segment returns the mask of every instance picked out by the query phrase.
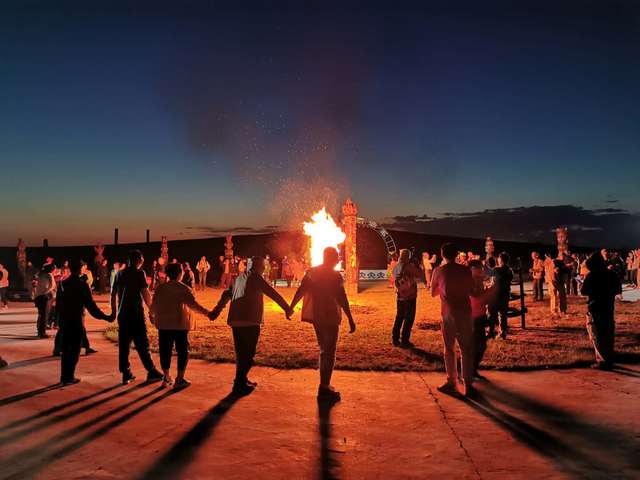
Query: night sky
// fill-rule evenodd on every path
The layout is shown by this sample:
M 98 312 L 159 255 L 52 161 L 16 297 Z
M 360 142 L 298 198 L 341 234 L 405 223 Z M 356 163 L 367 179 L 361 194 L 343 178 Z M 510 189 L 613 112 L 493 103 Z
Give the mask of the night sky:
M 18 236 L 35 245 L 45 236 L 55 245 L 111 241 L 113 228 L 119 226 L 121 241 L 143 241 L 145 229 L 174 238 L 200 237 L 235 230 L 262 232 L 276 227 L 293 228 L 313 209 L 325 203 L 334 211 L 347 194 L 353 196 L 364 216 L 411 230 L 523 239 L 546 239 L 555 222 L 567 224 L 583 242 L 640 243 L 640 2 L 582 2 L 423 2 L 420 8 L 404 2 L 366 3 L 331 8 L 327 3 L 101 2 L 3 1 L 0 7 L 0 245 L 15 245 Z

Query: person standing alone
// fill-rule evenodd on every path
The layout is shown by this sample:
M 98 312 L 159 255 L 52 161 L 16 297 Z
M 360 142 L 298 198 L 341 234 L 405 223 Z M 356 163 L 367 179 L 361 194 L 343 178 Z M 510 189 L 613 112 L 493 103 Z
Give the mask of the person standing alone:
M 205 256 L 203 255 L 196 265 L 196 269 L 198 273 L 198 288 L 203 291 L 205 290 L 208 271 L 209 271 L 211 267 Z
M 541 260 L 538 252 L 532 252 L 531 256 L 532 260 L 532 268 L 529 270 L 532 276 L 533 284 L 533 293 L 534 301 L 543 301 L 544 297 L 543 290 L 543 286 L 544 282 L 543 280 L 545 268 L 543 260 Z
M 411 252 L 407 249 L 401 249 L 398 264 L 394 267 L 393 274 L 396 291 L 396 316 L 392 331 L 392 339 L 393 345 L 408 348 L 413 346 L 410 340 L 411 330 L 415 319 L 417 298 L 417 282 L 421 275 L 420 269 L 411 261 Z
M 149 351 L 149 343 L 143 303 L 151 306 L 151 295 L 147 285 L 146 276 L 142 268 L 144 261 L 142 254 L 139 250 L 131 250 L 129 254 L 127 267 L 117 273 L 111 295 L 111 302 L 112 312 L 117 312 L 117 316 L 119 328 L 118 340 L 119 354 L 119 369 L 122 374 L 122 383 L 126 384 L 136 379 L 130 369 L 129 354 L 130 344 L 132 339 L 142 363 L 147 372 L 147 382 L 162 380 L 163 375 L 155 366 Z
M 8 306 L 7 294 L 9 285 L 9 273 L 1 263 L 0 265 L 0 308 L 6 309 Z
M 457 392 L 456 386 L 458 377 L 455 347 L 456 340 L 460 348 L 462 360 L 463 393 L 467 396 L 472 395 L 474 391 L 472 386 L 474 373 L 473 334 L 472 314 L 470 297 L 473 293 L 473 282 L 470 270 L 467 266 L 456 263 L 457 247 L 450 243 L 442 245 L 441 253 L 446 263 L 434 269 L 431 287 L 431 295 L 440 297 L 442 321 L 441 326 L 444 348 L 444 360 L 447 378 L 446 382 L 437 388 L 444 393 L 453 394 Z
M 613 364 L 615 336 L 615 297 L 622 293 L 622 286 L 619 277 L 614 271 L 607 269 L 604 259 L 600 253 L 595 252 L 586 260 L 586 266 L 589 271 L 586 276 L 581 289 L 581 294 L 588 297 L 587 329 L 595 351 L 596 362 L 592 367 L 606 370 L 611 368 Z

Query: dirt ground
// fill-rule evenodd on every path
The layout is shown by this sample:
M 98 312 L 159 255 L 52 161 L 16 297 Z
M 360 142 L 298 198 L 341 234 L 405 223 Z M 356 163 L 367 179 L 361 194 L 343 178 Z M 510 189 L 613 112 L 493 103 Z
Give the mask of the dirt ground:
M 357 327 L 356 333 L 350 334 L 345 320 L 342 328 L 337 357 L 337 368 L 352 370 L 410 371 L 442 370 L 442 345 L 439 322 L 439 300 L 433 298 L 422 288 L 419 293 L 417 312 L 412 338 L 415 347 L 411 349 L 395 348 L 391 342 L 391 329 L 395 314 L 395 297 L 392 289 L 386 287 L 386 283 L 374 283 L 366 286 L 363 292 L 350 298 Z M 506 341 L 498 339 L 490 341 L 482 365 L 486 369 L 506 369 L 519 370 L 555 367 L 585 366 L 593 362 L 593 352 L 585 327 L 586 300 L 579 297 L 570 297 L 568 316 L 563 319 L 552 319 L 549 313 L 548 300 L 538 303 L 527 302 L 526 330 L 520 327 L 520 317 L 510 319 L 510 335 Z M 299 312 L 288 322 L 275 302 L 265 299 L 265 320 L 256 357 L 256 364 L 278 368 L 297 368 L 314 367 L 317 362 L 317 347 L 312 327 L 300 321 Z M 190 335 L 192 357 L 218 362 L 234 362 L 233 344 L 230 329 L 226 324 L 226 311 L 213 323 L 203 316 L 196 315 L 197 327 Z M 616 306 L 616 350 L 621 361 L 634 363 L 640 360 L 640 302 L 618 302 Z M 198 300 L 210 309 L 218 300 L 221 290 L 209 289 L 198 293 Z M 294 288 L 277 288 L 288 302 L 294 294 Z M 157 349 L 157 331 L 150 325 L 150 335 L 153 349 Z M 117 339 L 117 327 L 114 323 L 107 331 L 107 337 L 113 340 Z

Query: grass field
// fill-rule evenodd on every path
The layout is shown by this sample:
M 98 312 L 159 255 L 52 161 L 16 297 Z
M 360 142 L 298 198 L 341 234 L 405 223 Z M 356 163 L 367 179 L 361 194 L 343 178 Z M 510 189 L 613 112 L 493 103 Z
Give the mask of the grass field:
M 424 289 L 419 292 L 417 314 L 412 337 L 414 349 L 402 349 L 391 345 L 391 329 L 395 313 L 395 295 L 385 284 L 376 284 L 350 299 L 358 331 L 349 335 L 347 321 L 343 321 L 337 356 L 337 368 L 357 370 L 442 370 L 442 345 L 439 322 L 439 300 L 431 298 Z M 549 314 L 548 302 L 528 304 L 527 330 L 520 329 L 520 317 L 510 319 L 511 333 L 506 341 L 498 339 L 490 341 L 482 367 L 501 369 L 528 369 L 577 366 L 593 363 L 593 353 L 585 327 L 585 299 L 574 297 L 569 300 L 569 315 L 563 320 L 552 320 Z M 265 299 L 265 322 L 258 347 L 256 364 L 281 368 L 316 367 L 318 351 L 312 325 L 301 322 L 299 311 L 290 322 L 271 300 Z M 226 324 L 226 311 L 214 322 L 196 314 L 197 328 L 190 333 L 191 356 L 217 362 L 234 362 L 234 352 L 230 328 Z M 621 360 L 632 362 L 640 361 L 640 302 L 632 303 L 618 302 L 616 306 L 616 349 Z M 217 301 L 222 291 L 208 288 L 206 292 L 198 292 L 199 301 L 210 309 Z M 151 325 L 149 330 L 153 350 L 157 352 L 157 331 Z M 109 339 L 117 340 L 117 324 L 112 324 L 105 333 Z M 289 301 L 293 297 L 294 289 L 280 288 L 279 292 Z

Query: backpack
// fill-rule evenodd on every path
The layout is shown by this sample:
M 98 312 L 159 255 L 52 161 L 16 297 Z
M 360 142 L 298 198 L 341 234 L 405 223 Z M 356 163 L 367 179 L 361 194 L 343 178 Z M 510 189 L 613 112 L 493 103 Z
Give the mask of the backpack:
M 407 275 L 405 272 L 406 267 L 409 263 L 404 263 L 400 274 L 396 277 L 395 282 L 396 289 L 398 297 L 402 299 L 408 298 L 414 295 L 416 290 L 416 286 L 415 279 L 411 276 Z

